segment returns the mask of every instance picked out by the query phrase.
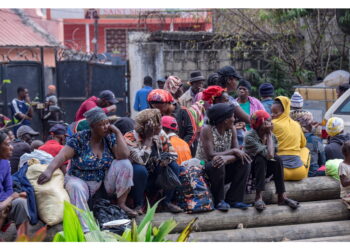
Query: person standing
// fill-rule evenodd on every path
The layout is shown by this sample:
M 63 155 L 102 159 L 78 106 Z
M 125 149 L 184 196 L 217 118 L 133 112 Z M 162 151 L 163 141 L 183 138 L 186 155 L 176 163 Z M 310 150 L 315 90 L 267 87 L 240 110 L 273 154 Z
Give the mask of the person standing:
M 261 102 L 263 105 L 266 111 L 271 115 L 271 108 L 274 101 L 273 99 L 274 95 L 274 88 L 272 84 L 270 83 L 264 83 L 259 86 L 259 93 L 261 98 Z
M 152 77 L 148 76 L 144 77 L 144 86 L 142 89 L 138 90 L 135 97 L 134 108 L 135 111 L 139 112 L 145 109 L 149 108 L 148 102 L 147 101 L 147 97 L 149 93 L 153 90 L 152 85 L 153 80 Z
M 57 99 L 56 92 L 56 86 L 54 85 L 49 85 L 48 88 L 48 92 L 46 96 L 46 102 L 49 102 L 48 98 L 52 96 L 55 96 Z
M 109 90 L 103 90 L 99 95 L 99 99 L 95 96 L 90 97 L 90 98 L 83 102 L 76 113 L 75 120 L 76 121 L 78 121 L 85 118 L 84 113 L 98 106 L 99 107 L 107 114 L 108 113 L 116 111 L 117 108 L 116 105 L 118 103 L 113 92 Z
M 166 79 L 164 78 L 160 78 L 157 80 L 157 84 L 159 89 L 163 89 L 164 87 L 164 86 Z
M 28 89 L 23 87 L 18 87 L 17 92 L 17 98 L 14 98 L 11 103 L 11 107 L 13 123 L 18 125 L 14 127 L 14 135 L 21 126 L 26 125 L 30 126 L 33 114 L 33 110 L 31 106 L 31 102 L 29 94 Z
M 205 81 L 205 77 L 203 76 L 202 75 L 200 71 L 195 71 L 190 74 L 190 78 L 191 77 L 189 81 L 191 86 L 179 99 L 179 101 L 180 105 L 185 107 L 189 108 L 194 104 L 196 100 L 195 99 L 196 95 L 201 91 L 202 91 L 203 85 Z

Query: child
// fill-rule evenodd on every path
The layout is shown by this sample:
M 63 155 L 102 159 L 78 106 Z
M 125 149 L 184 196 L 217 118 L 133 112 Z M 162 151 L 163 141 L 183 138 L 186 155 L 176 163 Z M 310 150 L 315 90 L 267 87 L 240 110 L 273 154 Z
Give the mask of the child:
M 192 159 L 191 152 L 189 145 L 176 134 L 176 131 L 178 131 L 178 126 L 177 122 L 175 118 L 171 116 L 163 116 L 162 119 L 161 123 L 164 131 L 166 132 L 171 143 L 178 155 L 177 164 L 180 165 L 185 161 Z
M 340 187 L 341 191 L 340 192 L 340 196 L 349 209 L 350 209 L 350 141 L 346 141 L 343 145 L 342 148 L 342 152 L 344 156 L 344 160 L 339 166 L 339 175 L 341 184 Z

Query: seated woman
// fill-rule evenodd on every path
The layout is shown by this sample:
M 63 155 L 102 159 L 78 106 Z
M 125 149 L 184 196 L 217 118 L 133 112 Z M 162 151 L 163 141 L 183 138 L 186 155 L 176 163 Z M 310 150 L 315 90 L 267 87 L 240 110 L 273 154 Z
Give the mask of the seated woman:
M 276 100 L 272 106 L 272 112 L 273 132 L 277 139 L 278 143 L 278 154 L 282 160 L 284 169 L 284 180 L 300 180 L 306 178 L 308 174 L 310 163 L 309 150 L 306 146 L 306 140 L 299 123 L 290 118 L 290 101 L 288 97 L 280 96 L 274 99 Z
M 326 128 L 327 134 L 330 136 L 328 144 L 325 147 L 326 161 L 334 159 L 344 159 L 344 155 L 342 153 L 341 148 L 345 141 L 350 140 L 350 136 L 348 133 L 344 133 L 344 123 L 343 119 L 336 117 L 332 117 L 327 121 Z
M 278 197 L 278 205 L 287 205 L 293 208 L 297 208 L 299 206 L 298 202 L 288 199 L 285 193 L 285 188 L 283 174 L 283 167 L 281 159 L 276 154 L 277 141 L 272 132 L 273 128 L 270 115 L 266 111 L 260 110 L 254 113 L 251 117 L 251 130 L 246 134 L 244 144 L 244 150 L 253 160 L 251 165 L 256 181 L 256 194 L 254 206 L 259 211 L 265 210 L 266 206 L 262 198 L 262 193 L 265 189 L 265 178 L 273 174 L 276 190 Z
M 206 125 L 202 128 L 201 133 L 200 141 L 195 158 L 205 161 L 205 171 L 209 178 L 210 183 L 216 209 L 223 211 L 228 211 L 229 207 L 245 209 L 250 206 L 242 202 L 244 197 L 244 193 L 248 175 L 250 171 L 250 157 L 238 148 L 236 130 L 234 126 L 234 112 L 235 106 L 227 103 L 221 103 L 214 105 L 208 109 L 207 114 L 210 125 Z M 226 183 L 231 183 L 230 187 L 225 197 L 224 187 Z
M 310 167 L 308 177 L 320 176 L 325 175 L 325 171 L 317 171 L 321 166 L 325 165 L 326 159 L 325 150 L 321 139 L 317 135 L 316 137 L 315 133 L 318 123 L 313 121 L 313 116 L 311 112 L 304 110 L 302 110 L 295 115 L 293 119 L 299 123 L 304 133 L 307 143 L 306 147 L 310 150 L 311 158 L 310 163 Z
M 78 132 L 68 139 L 64 147 L 49 165 L 45 171 L 38 177 L 38 184 L 44 184 L 50 180 L 54 171 L 61 166 L 66 161 L 71 159 L 71 165 L 65 177 L 65 187 L 70 197 L 71 203 L 84 210 L 88 209 L 88 201 L 100 187 L 104 183 L 107 194 L 111 195 L 116 194 L 118 206 L 122 208 L 129 216 L 133 217 L 138 214 L 126 206 L 125 202 L 129 192 L 133 184 L 133 171 L 132 166 L 128 158 L 130 153 L 123 136 L 119 130 L 113 125 L 111 125 L 104 111 L 100 107 L 95 107 L 84 114 L 91 129 Z M 88 232 L 89 230 L 83 219 L 81 219 L 84 232 Z
M 178 176 L 180 172 L 179 167 L 176 162 L 177 158 L 177 154 L 173 148 L 161 126 L 161 112 L 157 109 L 147 109 L 138 113 L 135 119 L 135 130 L 125 134 L 126 141 L 130 151 L 130 159 L 133 164 L 134 174 L 134 181 L 135 185 L 132 191 L 132 196 L 136 207 L 135 209 L 139 214 L 143 214 L 144 200 L 144 194 L 148 185 L 151 189 L 156 188 L 155 181 L 162 167 L 170 167 L 174 173 Z M 167 211 L 175 213 L 184 211 L 179 207 L 171 203 L 175 190 L 172 189 L 164 191 L 165 198 L 162 202 L 162 204 Z M 167 155 L 167 159 L 162 159 L 162 155 Z
M 6 133 L 0 131 L 0 229 L 9 222 L 14 222 L 17 229 L 23 223 L 29 220 L 29 215 L 26 197 L 26 193 L 20 193 L 13 192 L 11 172 L 10 164 L 8 160 L 12 154 L 13 148 L 10 144 L 10 140 Z

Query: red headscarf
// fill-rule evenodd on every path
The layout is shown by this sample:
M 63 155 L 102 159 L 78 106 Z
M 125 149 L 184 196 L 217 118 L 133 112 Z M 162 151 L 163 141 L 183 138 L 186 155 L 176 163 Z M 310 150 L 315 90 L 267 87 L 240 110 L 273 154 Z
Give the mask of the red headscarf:
M 263 124 L 265 120 L 269 119 L 270 117 L 269 113 L 263 110 L 258 110 L 251 115 L 250 119 L 251 127 L 256 130 L 257 129 Z
M 174 99 L 170 92 L 167 91 L 162 89 L 154 89 L 148 94 L 147 101 L 150 102 L 158 102 L 167 103 L 171 103 L 175 100 Z
M 206 89 L 203 91 L 202 100 L 206 101 L 211 104 L 213 103 L 213 101 L 216 97 L 220 97 L 225 90 L 226 92 L 226 90 L 219 86 L 217 86 L 213 85 L 215 86 L 210 86 Z

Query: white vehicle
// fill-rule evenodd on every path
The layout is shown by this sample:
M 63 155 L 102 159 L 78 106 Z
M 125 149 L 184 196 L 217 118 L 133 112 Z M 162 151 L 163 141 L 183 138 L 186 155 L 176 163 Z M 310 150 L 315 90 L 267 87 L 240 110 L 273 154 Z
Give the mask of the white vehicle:
M 325 114 L 324 119 L 325 119 L 324 123 L 332 117 L 338 117 L 343 119 L 344 121 L 344 126 L 345 126 L 344 130 L 346 133 L 350 133 L 350 89 L 348 89 L 341 97 L 334 102 L 334 103 L 328 110 Z

